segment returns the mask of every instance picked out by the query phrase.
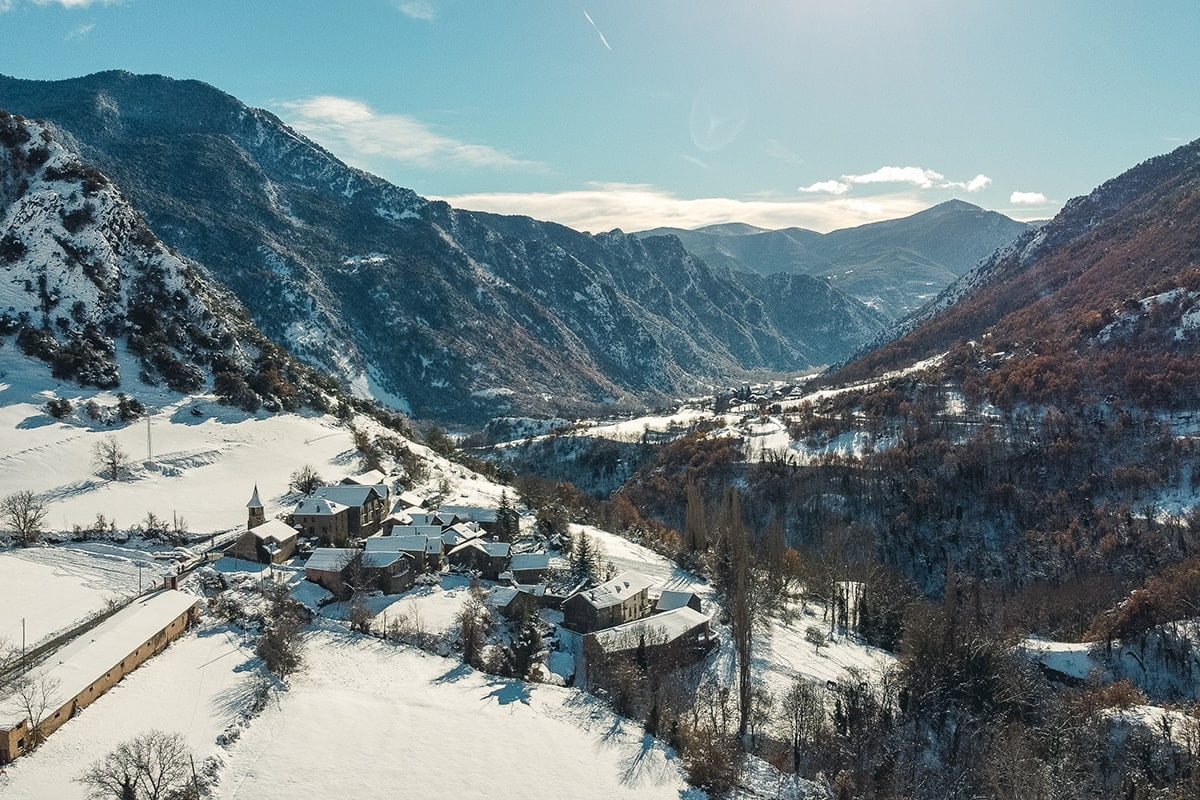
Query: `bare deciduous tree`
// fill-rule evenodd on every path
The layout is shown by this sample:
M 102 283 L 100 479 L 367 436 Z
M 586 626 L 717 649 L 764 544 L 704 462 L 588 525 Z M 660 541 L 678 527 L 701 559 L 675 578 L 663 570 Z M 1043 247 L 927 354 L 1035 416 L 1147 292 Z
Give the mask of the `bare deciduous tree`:
M 306 464 L 291 474 L 290 479 L 290 485 L 297 491 L 309 496 L 316 489 L 325 485 L 325 481 L 311 464 Z
M 482 657 L 482 651 L 486 641 L 487 628 L 490 622 L 490 617 L 482 599 L 481 593 L 473 587 L 458 613 L 457 618 L 464 662 L 472 666 L 479 667 Z
M 280 584 L 268 590 L 271 608 L 257 644 L 257 653 L 264 661 L 268 669 L 284 681 L 302 665 L 302 632 L 306 621 L 307 609 L 290 595 L 286 584 Z
M 106 436 L 93 446 L 93 465 L 99 469 L 108 479 L 114 481 L 119 479 L 121 470 L 129 464 L 129 457 L 113 436 Z
M 61 705 L 60 682 L 56 679 L 43 676 L 27 676 L 16 680 L 9 701 L 9 711 L 26 718 L 29 724 L 29 750 L 37 747 L 47 737 L 41 726 L 47 715 Z
M 199 797 L 199 790 L 195 785 L 190 767 L 191 755 L 181 734 L 151 730 L 121 744 L 102 759 L 95 762 L 76 780 L 86 787 L 90 797 L 96 800 L 181 800 Z
M 25 545 L 35 543 L 41 534 L 41 526 L 47 514 L 45 503 L 37 494 L 29 490 L 23 490 L 5 496 L 0 502 L 0 520 L 15 532 L 18 543 Z

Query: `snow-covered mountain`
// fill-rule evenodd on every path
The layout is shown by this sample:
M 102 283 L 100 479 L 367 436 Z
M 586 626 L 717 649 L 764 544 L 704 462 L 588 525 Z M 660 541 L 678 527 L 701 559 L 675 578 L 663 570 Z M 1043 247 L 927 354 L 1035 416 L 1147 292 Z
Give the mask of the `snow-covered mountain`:
M 423 417 L 478 422 L 507 410 L 575 412 L 616 402 L 656 400 L 758 370 L 791 371 L 838 360 L 868 340 L 884 325 L 880 315 L 815 278 L 793 275 L 765 292 L 759 282 L 704 263 L 669 236 L 640 240 L 617 231 L 591 236 L 552 223 L 456 210 L 347 166 L 272 116 L 200 82 L 109 72 L 66 81 L 42 82 L 0 78 L 0 108 L 51 120 L 70 135 L 85 157 L 116 181 L 162 239 L 237 294 L 264 332 L 310 363 L 329 369 L 359 390 Z
M 274 364 L 278 380 L 255 383 L 272 346 L 249 322 L 239 302 L 184 259 L 162 244 L 109 178 L 85 161 L 48 125 L 0 112 L 0 334 L 13 335 L 18 348 L 49 363 L 53 376 L 103 388 L 115 388 L 131 377 L 187 393 L 212 384 L 215 375 L 224 388 L 239 387 L 238 403 L 292 406 L 301 401 L 302 388 L 281 376 L 292 366 L 286 358 Z M 119 364 L 126 348 L 135 358 L 137 375 L 123 375 Z
M 801 228 L 771 230 L 740 224 L 713 225 L 693 230 L 659 228 L 638 235 L 677 235 L 689 250 L 712 265 L 767 275 L 779 273 L 824 276 L 835 287 L 895 320 L 927 303 L 936 294 L 998 248 L 1003 247 L 1029 229 L 1029 225 L 959 200 L 950 200 L 910 216 L 821 234 Z

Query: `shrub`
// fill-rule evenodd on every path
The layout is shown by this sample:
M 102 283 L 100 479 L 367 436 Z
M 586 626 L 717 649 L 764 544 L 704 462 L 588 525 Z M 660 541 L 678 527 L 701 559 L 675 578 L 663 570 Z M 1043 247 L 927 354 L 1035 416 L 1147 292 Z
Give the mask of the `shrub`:
M 70 401 L 65 398 L 53 398 L 47 402 L 46 407 L 47 413 L 58 420 L 66 417 L 71 414 L 73 407 Z

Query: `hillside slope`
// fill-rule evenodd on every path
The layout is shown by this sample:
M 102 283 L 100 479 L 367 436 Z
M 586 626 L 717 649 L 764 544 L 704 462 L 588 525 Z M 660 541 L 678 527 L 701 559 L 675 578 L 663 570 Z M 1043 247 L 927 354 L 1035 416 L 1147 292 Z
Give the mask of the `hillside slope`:
M 240 303 L 185 260 L 163 246 L 109 178 L 79 156 L 52 128 L 0 111 L 0 334 L 14 335 L 16 347 L 49 363 L 53 377 L 108 389 L 138 378 L 144 384 L 164 384 L 175 391 L 188 392 L 215 385 L 224 396 L 248 407 L 294 408 L 313 399 L 317 378 L 282 356 L 248 320 Z M 126 348 L 135 356 L 134 374 L 123 374 L 119 363 Z
M 1199 368 L 1200 340 L 1196 310 L 1200 292 L 1200 236 L 1200 144 L 1199 140 L 1147 161 L 1096 188 L 1091 194 L 1071 200 L 1049 224 L 1027 233 L 945 291 L 926 313 L 914 319 L 904 335 L 841 369 L 830 380 L 858 380 L 951 350 L 947 364 L 965 378 L 970 371 L 995 399 L 1073 403 L 1089 395 L 1119 394 L 1128 402 L 1146 407 L 1192 403 L 1199 399 L 1192 380 Z
M 783 308 L 777 296 L 756 297 L 729 271 L 709 266 L 669 240 L 643 242 L 616 231 L 592 237 L 551 223 L 455 210 L 347 166 L 273 117 L 200 82 L 109 72 L 66 81 L 42 82 L 0 78 L 0 107 L 51 120 L 74 137 L 83 153 L 120 184 L 162 239 L 200 264 L 241 298 L 263 331 L 309 362 L 328 368 L 356 387 L 420 416 L 475 423 L 512 407 L 527 412 L 583 409 L 616 402 L 655 400 L 757 370 L 796 370 L 842 358 L 878 333 L 883 319 L 855 301 L 814 282 L 796 291 L 810 303 Z M 772 321 L 783 316 L 791 320 L 786 335 Z

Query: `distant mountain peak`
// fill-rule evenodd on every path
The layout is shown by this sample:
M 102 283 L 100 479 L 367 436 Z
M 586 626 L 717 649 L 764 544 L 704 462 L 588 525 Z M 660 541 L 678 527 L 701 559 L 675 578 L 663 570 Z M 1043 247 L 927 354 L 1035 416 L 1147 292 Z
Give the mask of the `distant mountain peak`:
M 801 228 L 767 230 L 740 223 L 712 225 L 692 230 L 661 228 L 636 234 L 643 237 L 672 235 L 680 239 L 688 250 L 710 263 L 738 272 L 768 275 L 779 273 L 808 274 L 828 279 L 832 285 L 895 320 L 926 304 L 948 285 L 1000 247 L 1018 238 L 1029 226 L 955 198 L 903 218 L 875 222 L 822 234 Z

